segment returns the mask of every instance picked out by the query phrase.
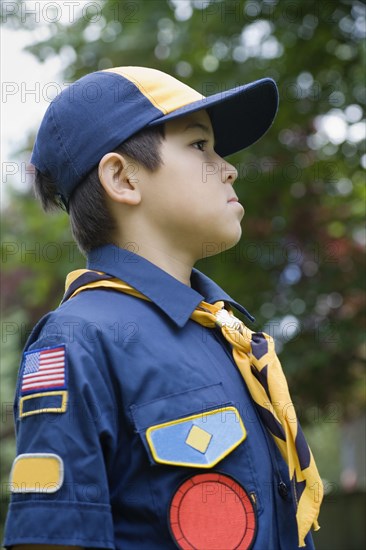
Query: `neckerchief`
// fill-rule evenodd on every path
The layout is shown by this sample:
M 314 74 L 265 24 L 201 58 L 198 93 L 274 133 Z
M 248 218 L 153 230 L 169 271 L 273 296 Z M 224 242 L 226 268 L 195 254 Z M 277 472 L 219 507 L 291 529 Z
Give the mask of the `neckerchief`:
M 254 332 L 247 328 L 244 323 L 235 317 L 230 309 L 225 309 L 225 304 L 221 301 L 212 304 L 202 301 L 190 316 L 192 320 L 208 328 L 220 327 L 223 336 L 230 343 L 234 360 L 242 376 L 255 403 L 262 421 L 272 436 L 288 466 L 289 474 L 294 502 L 296 506 L 296 517 L 298 529 L 299 547 L 305 546 L 304 540 L 310 528 L 319 529 L 317 520 L 323 495 L 323 485 L 313 457 L 295 413 L 285 376 L 275 351 L 273 338 L 263 332 Z M 147 297 L 123 281 L 101 272 L 80 269 L 72 272 L 67 276 L 65 293 L 62 303 L 84 290 L 96 288 L 107 288 L 126 293 L 145 300 L 150 301 Z

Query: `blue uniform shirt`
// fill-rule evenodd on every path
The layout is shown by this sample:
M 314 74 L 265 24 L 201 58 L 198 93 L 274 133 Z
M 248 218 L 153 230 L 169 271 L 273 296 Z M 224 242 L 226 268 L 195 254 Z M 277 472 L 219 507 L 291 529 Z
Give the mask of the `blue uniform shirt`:
M 103 289 L 88 290 L 80 293 L 43 318 L 35 328 L 27 343 L 18 380 L 15 402 L 18 462 L 13 466 L 13 492 L 6 525 L 4 545 L 8 546 L 27 543 L 74 545 L 92 548 L 155 550 L 174 549 L 177 530 L 171 520 L 180 486 L 199 474 L 219 474 L 243 489 L 247 497 L 243 519 L 229 527 L 225 521 L 226 499 L 232 513 L 237 514 L 234 501 L 220 497 L 212 501 L 212 513 L 225 537 L 225 529 L 241 529 L 242 522 L 254 522 L 256 533 L 253 537 L 255 550 L 297 549 L 297 530 L 286 465 L 262 424 L 243 380 L 232 358 L 231 351 L 219 330 L 203 327 L 189 318 L 201 300 L 212 303 L 221 299 L 248 316 L 246 310 L 234 301 L 216 284 L 197 270 L 192 270 L 191 289 L 146 260 L 130 252 L 108 245 L 94 250 L 88 260 L 88 267 L 117 277 L 137 289 L 152 301 L 147 301 L 119 292 Z M 31 477 L 32 458 L 50 468 L 51 490 L 17 486 L 22 472 Z M 192 496 L 189 507 L 181 507 L 183 527 L 191 533 L 204 501 Z M 238 444 L 237 432 L 242 424 L 246 433 Z M 187 433 L 198 437 L 198 443 L 187 439 Z M 41 363 L 46 374 L 40 377 L 38 369 Z M 314 548 L 309 534 L 306 548 Z

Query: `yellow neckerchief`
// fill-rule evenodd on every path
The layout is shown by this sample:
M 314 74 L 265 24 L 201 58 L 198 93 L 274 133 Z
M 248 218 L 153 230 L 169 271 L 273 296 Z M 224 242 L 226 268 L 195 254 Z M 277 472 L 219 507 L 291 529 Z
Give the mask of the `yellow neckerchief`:
M 272 436 L 288 466 L 294 500 L 296 504 L 296 516 L 300 548 L 306 545 L 304 540 L 311 527 L 318 531 L 319 527 L 317 520 L 323 496 L 323 485 L 312 454 L 306 442 L 302 430 L 295 414 L 286 379 L 275 351 L 273 338 L 263 333 L 254 333 L 249 329 L 227 309 L 222 301 L 212 304 L 202 301 L 190 316 L 192 320 L 208 328 L 220 327 L 224 337 L 231 345 L 234 360 L 256 405 L 262 420 Z M 100 272 L 82 269 L 71 272 L 67 277 L 64 302 L 82 291 L 97 288 L 106 288 L 116 290 L 149 301 L 147 297 L 123 281 Z

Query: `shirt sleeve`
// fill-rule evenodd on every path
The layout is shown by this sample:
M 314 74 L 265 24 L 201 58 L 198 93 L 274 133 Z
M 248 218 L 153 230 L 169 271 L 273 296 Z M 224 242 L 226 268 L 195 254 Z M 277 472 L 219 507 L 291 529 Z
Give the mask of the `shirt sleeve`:
M 14 409 L 16 425 L 17 451 L 10 476 L 11 502 L 9 508 L 5 530 L 4 545 L 8 547 L 18 544 L 43 544 L 76 545 L 88 548 L 114 548 L 113 524 L 110 503 L 108 475 L 108 459 L 111 455 L 115 437 L 114 420 L 114 398 L 110 380 L 106 375 L 102 357 L 93 351 L 93 346 L 75 338 L 68 339 L 48 335 L 30 346 L 23 356 L 18 378 Z

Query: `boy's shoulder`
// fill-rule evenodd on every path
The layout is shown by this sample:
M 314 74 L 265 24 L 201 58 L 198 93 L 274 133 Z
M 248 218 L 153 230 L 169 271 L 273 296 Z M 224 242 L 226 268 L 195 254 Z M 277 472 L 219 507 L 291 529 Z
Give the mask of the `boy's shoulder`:
M 127 326 L 132 323 L 141 325 L 146 317 L 147 312 L 151 304 L 123 293 L 104 289 L 92 289 L 81 292 L 42 317 L 34 327 L 25 346 L 24 351 L 40 347 L 53 345 L 60 343 L 73 344 L 78 343 L 83 346 L 90 348 L 97 342 L 113 339 L 114 333 L 122 326 Z

